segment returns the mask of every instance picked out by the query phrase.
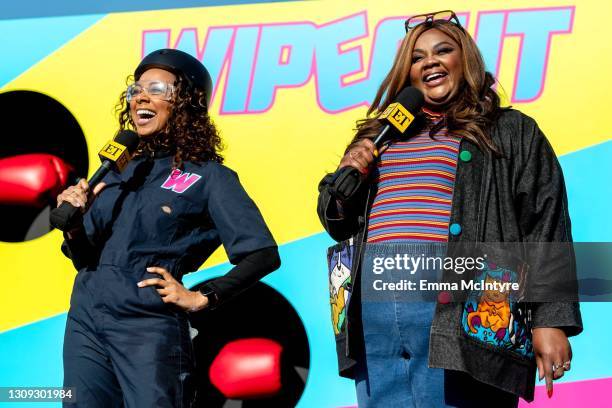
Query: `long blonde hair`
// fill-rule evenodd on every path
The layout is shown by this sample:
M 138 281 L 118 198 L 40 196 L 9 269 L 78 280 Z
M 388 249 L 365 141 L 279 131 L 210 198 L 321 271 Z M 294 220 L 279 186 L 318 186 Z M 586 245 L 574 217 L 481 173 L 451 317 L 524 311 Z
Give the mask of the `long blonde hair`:
M 464 29 L 451 22 L 436 20 L 429 24 L 422 24 L 409 31 L 403 40 L 395 57 L 392 67 L 381 84 L 369 109 L 366 118 L 358 121 L 355 135 L 347 150 L 361 138 L 372 138 L 380 132 L 382 125 L 377 118 L 395 98 L 403 88 L 410 85 L 410 71 L 412 63 L 412 54 L 418 37 L 424 32 L 430 29 L 437 29 L 451 38 L 458 44 L 462 51 L 462 62 L 464 77 L 458 93 L 446 111 L 445 119 L 438 125 L 436 129 L 432 129 L 432 134 L 440 128 L 446 126 L 449 132 L 467 139 L 475 143 L 483 149 L 498 152 L 488 132 L 488 128 L 500 113 L 500 98 L 491 87 L 495 82 L 493 75 L 485 71 L 484 62 L 475 42 Z

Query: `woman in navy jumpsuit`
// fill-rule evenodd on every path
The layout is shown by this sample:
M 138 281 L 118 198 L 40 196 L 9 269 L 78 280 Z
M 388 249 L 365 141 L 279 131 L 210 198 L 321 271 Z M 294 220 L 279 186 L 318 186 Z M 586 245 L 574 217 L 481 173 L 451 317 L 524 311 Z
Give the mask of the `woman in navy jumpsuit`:
M 187 313 L 215 305 L 237 294 L 280 265 L 276 244 L 256 206 L 241 186 L 236 173 L 222 165 L 218 150 L 221 142 L 206 112 L 212 88 L 208 74 L 197 59 L 177 50 L 159 50 L 144 58 L 135 73 L 136 81 L 122 97 L 124 109 L 120 117 L 120 128 L 133 127 L 141 138 L 138 153 L 122 173 L 112 171 L 93 190 L 83 180 L 58 196 L 58 202 L 67 201 L 84 210 L 84 221 L 81 227 L 67 233 L 63 249 L 78 269 L 73 289 L 64 342 L 64 387 L 75 387 L 77 407 L 190 407 L 193 360 Z M 224 246 L 230 261 L 236 266 L 226 275 L 210 282 L 203 293 L 186 289 L 180 282 L 183 274 L 196 270 L 220 245 Z

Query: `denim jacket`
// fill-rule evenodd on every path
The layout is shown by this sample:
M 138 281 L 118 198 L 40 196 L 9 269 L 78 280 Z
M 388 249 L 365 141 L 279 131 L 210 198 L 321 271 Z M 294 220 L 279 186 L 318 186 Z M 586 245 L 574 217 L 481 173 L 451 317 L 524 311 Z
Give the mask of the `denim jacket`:
M 461 141 L 460 152 L 470 152 L 459 155 L 449 224 L 459 224 L 461 233 L 448 235 L 449 242 L 572 242 L 565 186 L 561 169 L 551 146 L 533 119 L 514 109 L 504 109 L 490 130 L 490 134 L 501 155 L 497 156 L 484 151 L 465 138 Z M 533 400 L 536 368 L 533 353 L 523 356 L 501 350 L 475 340 L 467 335 L 462 325 L 466 312 L 466 302 L 438 302 L 430 333 L 429 366 L 466 372 L 478 380 L 520 396 L 528 401 Z M 363 351 L 360 308 L 359 267 L 362 246 L 367 237 L 367 216 L 377 189 L 376 182 L 365 183 L 352 200 L 343 205 L 342 216 L 338 212 L 335 198 L 331 196 L 324 178 L 320 185 L 317 211 L 323 226 L 334 240 L 343 241 L 353 237 L 356 256 L 351 272 L 352 292 L 346 311 L 346 325 L 336 336 L 340 375 L 351 378 L 356 361 Z M 529 326 L 524 332 L 530 341 L 532 327 L 561 327 L 569 337 L 583 331 L 578 302 L 573 301 L 532 303 L 528 308 Z M 528 266 L 535 274 L 542 266 L 537 258 Z

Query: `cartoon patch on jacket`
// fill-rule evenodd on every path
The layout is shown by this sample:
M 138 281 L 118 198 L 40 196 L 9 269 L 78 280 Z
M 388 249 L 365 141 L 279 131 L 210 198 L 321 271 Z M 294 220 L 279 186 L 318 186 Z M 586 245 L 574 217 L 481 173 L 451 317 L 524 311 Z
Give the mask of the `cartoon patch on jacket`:
M 465 303 L 462 321 L 463 329 L 468 336 L 476 340 L 493 346 L 497 348 L 513 352 L 522 356 L 530 358 L 534 355 L 530 334 L 528 330 L 528 318 L 525 305 L 518 302 L 516 293 L 512 291 L 492 289 L 489 285 L 496 283 L 513 283 L 522 281 L 516 272 L 488 263 L 483 270 L 478 272 L 474 279 L 477 282 L 485 282 L 483 290 L 471 292 Z
M 352 255 L 353 249 L 352 245 L 340 245 L 330 249 L 328 256 L 329 270 L 329 284 L 331 315 L 334 333 L 336 335 L 345 330 L 346 308 L 350 298 L 352 287 L 351 277 Z

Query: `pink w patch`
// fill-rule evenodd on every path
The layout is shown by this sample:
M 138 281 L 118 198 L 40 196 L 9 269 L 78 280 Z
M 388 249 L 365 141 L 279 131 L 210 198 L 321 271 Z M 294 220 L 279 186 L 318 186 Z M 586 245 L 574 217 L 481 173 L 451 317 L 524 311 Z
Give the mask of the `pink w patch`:
M 161 186 L 162 188 L 171 190 L 177 193 L 182 193 L 185 191 L 201 178 L 201 176 L 196 174 L 186 173 L 188 172 L 183 173 L 180 169 L 174 169 L 164 183 Z

